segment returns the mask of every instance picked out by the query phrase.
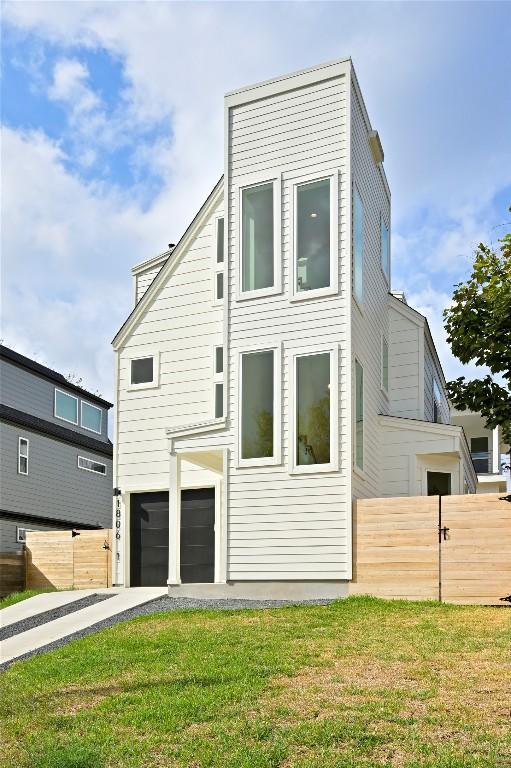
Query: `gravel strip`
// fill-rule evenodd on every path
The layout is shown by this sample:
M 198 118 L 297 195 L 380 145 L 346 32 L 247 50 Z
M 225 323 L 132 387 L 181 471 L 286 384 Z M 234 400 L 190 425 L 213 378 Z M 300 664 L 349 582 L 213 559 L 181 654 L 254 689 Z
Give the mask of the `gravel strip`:
M 106 594 L 93 594 L 60 606 L 34 615 L 34 616 L 26 618 L 0 629 L 0 641 L 5 640 L 16 635 L 72 613 L 100 602 L 106 599 L 110 599 L 114 595 Z
M 186 609 L 201 609 L 226 610 L 277 608 L 294 605 L 327 605 L 335 601 L 331 599 L 322 599 L 298 601 L 286 600 L 215 599 L 175 598 L 163 596 L 105 619 L 83 630 L 74 633 L 30 652 L 22 656 L 0 665 L 0 671 L 3 671 L 16 661 L 20 661 L 64 646 L 74 640 L 82 638 L 125 621 L 138 617 L 160 612 L 167 612 Z

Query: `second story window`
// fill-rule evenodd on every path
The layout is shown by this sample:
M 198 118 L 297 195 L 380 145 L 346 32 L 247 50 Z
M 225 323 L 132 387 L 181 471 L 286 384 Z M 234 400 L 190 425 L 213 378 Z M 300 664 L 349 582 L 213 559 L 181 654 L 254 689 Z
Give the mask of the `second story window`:
M 214 412 L 215 418 L 220 418 L 224 416 L 224 363 L 223 346 L 216 346 L 214 350 Z
M 58 418 L 76 425 L 78 424 L 78 398 L 58 389 L 55 389 L 55 396 L 54 415 Z
M 221 302 L 224 297 L 224 218 L 216 218 L 215 243 L 214 283 L 214 298 L 215 302 Z
M 87 457 L 78 456 L 78 468 L 87 471 L 92 472 L 97 474 L 106 475 L 106 465 L 103 463 Z
M 381 233 L 380 237 L 381 259 L 381 265 L 388 282 L 390 282 L 390 245 L 389 230 L 382 216 L 381 219 Z
M 28 475 L 29 451 L 29 440 L 23 437 L 19 437 L 18 444 L 18 473 L 24 475 Z
M 440 387 L 436 379 L 434 377 L 433 382 L 433 421 L 436 423 L 442 423 L 442 396 L 441 392 Z
M 364 261 L 364 247 L 363 228 L 364 224 L 363 219 L 363 204 L 358 190 L 354 187 L 353 194 L 353 295 L 360 306 L 363 302 L 363 283 Z
M 295 209 L 296 213 L 295 232 L 296 241 L 295 254 L 296 284 L 295 288 L 298 293 L 311 291 L 331 287 L 331 179 L 327 179 L 296 185 L 296 192 Z
M 102 410 L 98 407 L 84 401 L 81 401 L 81 425 L 83 428 L 101 435 L 102 423 Z
M 255 186 L 244 188 L 241 193 L 241 289 L 242 293 L 257 291 L 273 288 L 275 284 L 274 264 L 275 260 L 274 215 L 274 186 L 273 181 Z
M 154 361 L 152 356 L 150 357 L 140 358 L 131 360 L 131 376 L 130 381 L 131 385 L 136 385 L 149 384 L 153 383 L 154 377 Z
M 295 460 L 297 467 L 312 465 L 327 465 L 331 463 L 331 388 L 332 374 L 331 353 L 326 351 L 321 353 L 305 354 L 296 356 L 295 371 Z
M 240 462 L 262 464 L 271 462 L 275 456 L 275 436 L 274 419 L 276 408 L 275 399 L 275 356 L 274 349 L 242 353 L 240 357 L 241 378 L 240 385 L 241 394 L 240 405 L 240 441 L 239 452 Z

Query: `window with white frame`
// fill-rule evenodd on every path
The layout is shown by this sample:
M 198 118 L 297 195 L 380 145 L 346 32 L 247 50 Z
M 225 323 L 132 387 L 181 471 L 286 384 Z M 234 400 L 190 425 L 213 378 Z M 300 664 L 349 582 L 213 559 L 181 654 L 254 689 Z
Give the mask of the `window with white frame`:
M 241 292 L 245 293 L 273 288 L 275 284 L 274 185 L 272 181 L 241 189 Z
M 332 463 L 331 446 L 331 424 L 332 420 L 331 395 L 332 369 L 331 371 L 331 352 L 321 352 L 296 356 L 295 369 L 295 444 L 294 449 L 296 466 L 317 465 L 325 465 Z
M 363 368 L 359 361 L 355 359 L 355 465 L 359 470 L 364 470 L 364 373 Z
M 380 237 L 381 259 L 382 268 L 387 279 L 387 281 L 390 281 L 390 244 L 389 231 L 382 214 L 381 218 Z
M 214 410 L 215 418 L 222 418 L 224 414 L 224 352 L 223 346 L 216 346 L 214 350 Z
M 78 468 L 83 470 L 102 475 L 106 475 L 106 465 L 96 460 L 86 457 L 82 456 L 78 456 Z
M 364 253 L 363 220 L 364 216 L 362 200 L 358 191 L 354 186 L 353 193 L 353 295 L 358 303 L 362 305 L 363 299 L 363 283 L 364 261 Z
M 24 475 L 28 475 L 29 465 L 29 440 L 23 437 L 19 437 L 18 442 L 18 473 Z
M 223 300 L 224 296 L 224 218 L 216 218 L 215 245 L 215 258 L 214 281 L 214 295 L 215 301 L 219 302 Z
M 389 386 L 389 349 L 387 340 L 382 333 L 381 342 L 381 386 L 384 391 L 388 394 Z
M 153 356 L 149 356 L 130 360 L 130 384 L 133 386 L 149 384 L 154 383 L 155 377 L 154 378 L 155 371 L 154 360 Z
M 17 527 L 16 530 L 16 541 L 19 543 L 26 543 L 26 533 L 31 532 L 35 529 L 29 529 L 21 527 Z
M 262 351 L 245 352 L 240 355 L 240 449 L 240 461 L 263 461 L 275 458 L 275 350 L 264 350 Z
M 440 387 L 436 378 L 433 378 L 433 421 L 436 423 L 442 423 L 442 414 L 441 410 L 442 402 L 442 396 L 441 392 Z
M 297 293 L 303 293 L 331 287 L 332 277 L 331 273 L 333 245 L 332 241 L 332 177 L 298 184 L 295 187 L 295 289 Z
M 78 398 L 63 391 L 55 388 L 54 413 L 55 417 L 76 425 L 78 424 Z
M 81 425 L 83 428 L 101 435 L 102 423 L 102 409 L 84 401 L 81 401 Z

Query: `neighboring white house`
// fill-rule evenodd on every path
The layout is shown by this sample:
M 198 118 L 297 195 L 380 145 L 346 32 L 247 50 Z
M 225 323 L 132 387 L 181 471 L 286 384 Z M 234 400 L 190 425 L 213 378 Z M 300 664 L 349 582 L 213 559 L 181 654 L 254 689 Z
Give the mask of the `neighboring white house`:
M 451 416 L 451 422 L 463 428 L 470 446 L 471 454 L 477 475 L 477 493 L 505 493 L 508 488 L 511 492 L 509 465 L 510 460 L 509 451 L 509 446 L 503 442 L 500 425 L 492 430 L 486 427 L 485 421 L 480 413 L 453 410 Z
M 451 424 L 443 374 L 426 320 L 390 290 L 390 198 L 379 137 L 371 126 L 352 64 L 349 58 L 229 93 L 225 99 L 225 172 L 176 246 L 133 269 L 136 306 L 114 339 L 116 374 L 114 461 L 116 543 L 113 582 L 128 585 L 170 584 L 180 594 L 194 593 L 183 583 L 215 582 L 233 595 L 344 595 L 352 572 L 352 504 L 353 498 L 475 491 L 477 481 L 463 429 Z

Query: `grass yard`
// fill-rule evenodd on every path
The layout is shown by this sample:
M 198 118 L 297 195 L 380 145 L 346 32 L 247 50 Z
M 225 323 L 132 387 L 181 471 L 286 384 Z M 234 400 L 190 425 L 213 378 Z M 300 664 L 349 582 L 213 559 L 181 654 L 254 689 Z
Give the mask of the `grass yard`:
M 21 592 L 16 592 L 9 595 L 0 599 L 0 610 L 8 607 L 22 601 L 40 594 L 50 592 L 56 591 L 56 588 L 47 588 L 45 589 L 25 590 Z
M 3 743 L 0 765 L 19 768 L 251 768 L 371 768 L 382 765 L 403 768 L 508 768 L 511 764 L 511 610 L 504 608 L 458 607 L 427 603 L 389 602 L 366 598 L 352 598 L 329 605 L 240 612 L 186 611 L 149 616 L 121 624 L 46 655 L 16 664 L 0 676 L 0 700 Z

